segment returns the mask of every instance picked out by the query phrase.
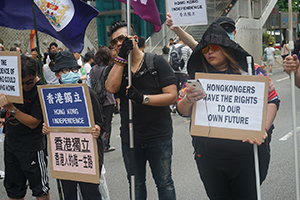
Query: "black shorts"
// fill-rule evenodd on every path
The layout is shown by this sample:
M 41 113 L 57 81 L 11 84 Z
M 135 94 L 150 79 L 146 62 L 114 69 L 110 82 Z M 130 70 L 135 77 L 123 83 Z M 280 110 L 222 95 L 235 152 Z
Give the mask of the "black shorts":
M 27 179 L 29 182 L 30 188 L 32 191 L 32 195 L 36 197 L 42 196 L 48 194 L 49 189 L 49 181 L 47 173 L 47 168 L 46 157 L 43 150 L 41 150 L 34 152 L 29 152 L 13 151 L 8 145 L 4 144 L 4 153 L 5 173 L 5 177 L 4 184 L 8 197 L 12 198 L 17 199 L 25 197 L 27 188 Z

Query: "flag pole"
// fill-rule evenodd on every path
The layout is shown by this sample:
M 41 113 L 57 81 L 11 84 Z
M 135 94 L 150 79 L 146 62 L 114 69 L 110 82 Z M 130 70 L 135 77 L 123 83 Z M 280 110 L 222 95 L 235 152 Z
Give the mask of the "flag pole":
M 295 75 L 293 69 L 290 73 L 291 83 L 290 81 L 291 87 L 291 93 L 292 107 L 293 127 L 294 148 L 294 162 L 295 170 L 296 190 L 296 196 L 297 200 L 299 200 L 299 182 L 298 163 L 298 157 L 297 148 L 298 150 L 297 143 L 297 139 L 296 120 L 296 112 L 295 93 Z M 293 36 L 292 19 L 292 1 L 290 0 L 288 1 L 289 19 L 289 46 L 290 54 L 291 56 L 291 52 L 294 48 Z
M 135 162 L 134 143 L 133 123 L 133 117 L 132 102 L 129 98 L 128 104 L 129 102 L 129 135 L 130 155 L 130 185 L 131 191 L 130 189 L 131 195 L 131 199 L 134 200 L 135 200 Z M 127 34 L 128 36 L 131 35 L 131 27 L 130 8 L 130 0 L 127 0 L 127 10 L 126 8 L 127 14 Z M 131 51 L 128 56 L 128 86 L 131 86 L 132 84 L 131 69 Z
M 38 33 L 36 21 L 35 6 L 34 0 L 32 0 L 32 9 L 33 11 L 34 25 L 36 37 L 36 43 L 37 47 L 38 59 L 39 67 L 41 78 L 42 83 L 44 83 L 43 68 L 41 60 L 40 50 L 39 46 Z
M 257 200 L 261 200 L 261 196 L 260 183 L 260 178 L 259 167 L 258 150 L 258 146 L 257 144 L 253 144 L 254 158 L 255 171 L 256 179 L 256 186 L 257 196 Z M 245 57 L 247 58 L 248 68 L 248 75 L 252 75 L 252 57 L 250 56 Z

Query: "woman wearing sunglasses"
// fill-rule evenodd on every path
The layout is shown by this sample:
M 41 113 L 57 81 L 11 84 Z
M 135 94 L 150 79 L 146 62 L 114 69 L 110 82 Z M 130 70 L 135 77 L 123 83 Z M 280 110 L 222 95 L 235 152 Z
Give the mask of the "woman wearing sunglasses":
M 253 153 L 253 144 L 259 144 L 259 150 L 260 177 L 261 183 L 265 178 L 267 173 L 270 156 L 269 144 L 273 128 L 274 130 L 273 122 L 280 102 L 271 80 L 269 86 L 269 94 L 267 111 L 266 130 L 268 134 L 264 135 L 265 142 L 261 143 L 257 140 L 253 141 L 249 140 L 243 141 L 205 137 L 193 136 L 193 144 L 195 151 L 195 159 L 202 182 L 203 181 L 207 194 L 210 199 L 227 200 L 255 200 L 256 196 L 255 171 Z M 194 80 L 196 72 L 226 74 L 235 74 L 246 75 L 248 71 L 248 65 L 246 59 L 249 54 L 241 47 L 233 41 L 230 38 L 224 29 L 218 23 L 212 23 L 210 27 L 207 29 L 198 45 L 195 48 L 188 63 L 188 72 L 190 77 Z M 184 116 L 191 116 L 193 105 L 199 100 L 204 98 L 205 94 L 201 91 L 191 91 L 195 88 L 188 88 L 186 96 L 179 101 L 177 107 L 178 113 Z M 261 76 L 267 76 L 266 71 L 259 66 L 252 64 L 253 74 Z

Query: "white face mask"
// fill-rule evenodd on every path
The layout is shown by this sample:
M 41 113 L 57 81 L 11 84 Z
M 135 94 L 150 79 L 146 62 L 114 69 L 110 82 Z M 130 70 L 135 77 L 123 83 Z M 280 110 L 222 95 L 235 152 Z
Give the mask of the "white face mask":
M 226 32 L 230 39 L 234 41 L 234 32 L 230 33 Z

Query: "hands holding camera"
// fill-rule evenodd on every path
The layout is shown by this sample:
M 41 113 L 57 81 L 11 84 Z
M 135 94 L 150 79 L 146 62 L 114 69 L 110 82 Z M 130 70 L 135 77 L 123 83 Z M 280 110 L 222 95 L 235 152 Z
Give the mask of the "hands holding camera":
M 120 57 L 124 59 L 126 59 L 130 51 L 133 50 L 133 44 L 131 39 L 127 37 L 126 37 L 123 42 L 119 52 L 118 55 Z

